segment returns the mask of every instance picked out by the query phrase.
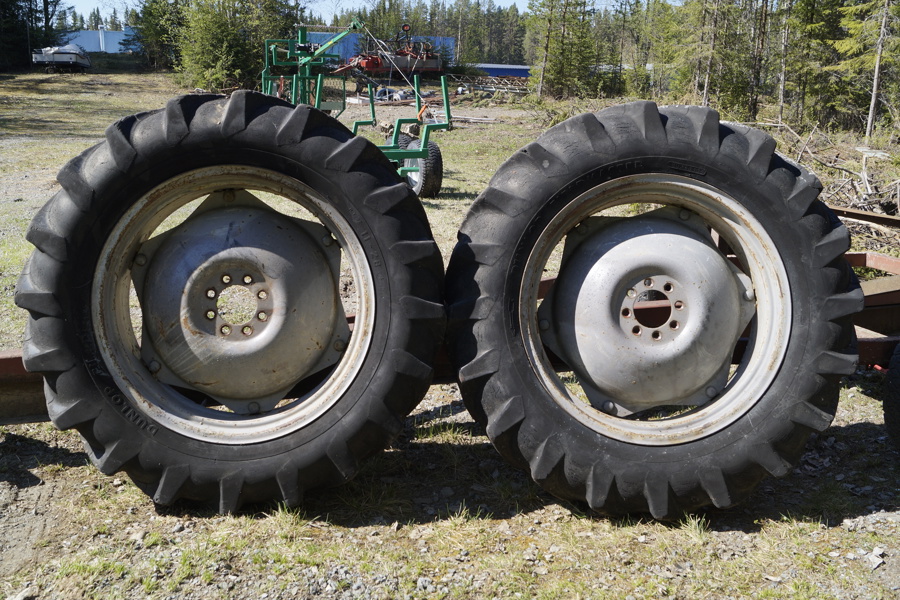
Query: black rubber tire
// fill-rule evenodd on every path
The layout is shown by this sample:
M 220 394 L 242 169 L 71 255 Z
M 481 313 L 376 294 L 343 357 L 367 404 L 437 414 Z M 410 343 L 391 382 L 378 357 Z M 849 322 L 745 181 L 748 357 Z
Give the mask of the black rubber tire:
M 887 373 L 882 384 L 882 394 L 885 428 L 896 450 L 900 452 L 900 344 L 895 349 L 889 364 Z
M 399 149 L 407 149 L 409 145 L 414 139 L 413 137 L 409 135 L 404 133 L 399 133 L 397 141 L 397 145 Z M 385 145 L 390 145 L 392 142 L 392 136 L 388 136 L 385 141 Z
M 428 156 L 420 159 L 405 159 L 404 164 L 411 167 L 416 162 L 420 170 L 416 178 L 409 180 L 410 185 L 419 197 L 433 198 L 438 196 L 441 188 L 443 176 L 443 164 L 441 151 L 437 143 L 429 139 L 428 146 Z M 421 139 L 412 139 L 406 148 L 410 150 L 420 149 Z
M 441 343 L 446 319 L 442 299 L 443 264 L 421 204 L 378 148 L 310 106 L 296 106 L 260 93 L 239 91 L 231 96 L 189 95 L 170 100 L 165 109 L 127 117 L 108 127 L 105 140 L 65 165 L 57 176 L 62 188 L 34 218 L 26 237 L 36 247 L 17 284 L 16 303 L 29 311 L 23 360 L 28 371 L 44 373 L 49 415 L 59 429 L 77 429 L 93 462 L 105 475 L 124 470 L 156 503 L 166 505 L 180 498 L 211 502 L 222 512 L 233 512 L 243 504 L 274 500 L 297 506 L 306 489 L 341 484 L 354 475 L 362 461 L 383 448 L 401 431 L 403 420 L 425 394 L 432 376 L 433 357 Z M 160 184 L 195 169 L 226 164 L 265 169 L 289 177 L 315 190 L 349 223 L 360 244 L 362 259 L 371 271 L 375 314 L 368 349 L 349 383 L 324 413 L 297 429 L 256 443 L 234 444 L 195 439 L 157 422 L 126 389 L 119 388 L 100 352 L 92 312 L 94 274 L 110 233 L 126 216 L 130 206 Z
M 849 246 L 849 233 L 816 198 L 822 186 L 812 174 L 774 153 L 774 141 L 762 132 L 720 122 L 715 110 L 683 106 L 659 108 L 651 102 L 636 102 L 572 118 L 550 130 L 506 160 L 471 208 L 462 226 L 447 270 L 448 352 L 455 365 L 464 401 L 475 419 L 483 423 L 494 446 L 512 464 L 527 470 L 538 485 L 559 498 L 585 502 L 596 511 L 612 515 L 648 512 L 661 520 L 710 504 L 725 508 L 746 497 L 766 475 L 784 476 L 799 459 L 809 434 L 829 427 L 837 406 L 839 376 L 853 373 L 856 357 L 846 350 L 853 330 L 849 315 L 862 309 L 861 290 L 847 291 L 851 271 L 842 256 Z M 593 187 L 628 176 L 651 173 L 671 174 L 723 190 L 759 220 L 783 257 L 793 301 L 792 324 L 783 359 L 770 386 L 739 418 L 721 429 L 679 444 L 647 445 L 614 439 L 563 409 L 538 373 L 522 339 L 528 326 L 520 315 L 525 263 L 553 217 Z

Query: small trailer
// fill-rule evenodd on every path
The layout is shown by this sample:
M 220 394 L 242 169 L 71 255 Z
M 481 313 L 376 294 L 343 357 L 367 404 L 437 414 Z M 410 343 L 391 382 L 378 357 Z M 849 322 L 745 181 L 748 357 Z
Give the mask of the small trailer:
M 69 44 L 64 46 L 54 47 L 48 47 L 38 50 L 34 50 L 32 54 L 32 61 L 35 66 L 44 66 L 46 73 L 54 73 L 59 71 L 84 72 L 91 67 L 91 61 L 85 50 L 76 44 Z

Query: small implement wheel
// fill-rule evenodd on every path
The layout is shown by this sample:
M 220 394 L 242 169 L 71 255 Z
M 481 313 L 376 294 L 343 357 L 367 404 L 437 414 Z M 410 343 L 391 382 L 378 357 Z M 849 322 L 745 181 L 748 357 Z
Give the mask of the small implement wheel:
M 846 292 L 851 271 L 841 256 L 850 244 L 847 232 L 816 199 L 820 186 L 814 176 L 774 153 L 774 140 L 759 131 L 720 122 L 715 111 L 694 107 L 657 108 L 653 103 L 638 102 L 572 118 L 517 152 L 499 169 L 464 221 L 447 273 L 451 357 L 457 366 L 463 398 L 475 418 L 485 423 L 491 442 L 512 463 L 528 469 L 536 482 L 559 497 L 587 502 L 593 509 L 610 514 L 649 512 L 656 518 L 670 518 L 704 505 L 729 506 L 746 496 L 766 474 L 783 475 L 797 462 L 808 434 L 828 427 L 836 409 L 839 376 L 853 371 L 855 356 L 844 352 L 853 330 L 848 316 L 861 308 L 861 291 Z
M 16 302 L 30 312 L 24 358 L 27 369 L 44 373 L 50 415 L 57 427 L 78 429 L 93 462 L 107 475 L 122 469 L 158 503 L 169 504 L 180 497 L 213 502 L 223 512 L 236 510 L 242 503 L 275 500 L 297 505 L 306 489 L 341 483 L 353 476 L 362 460 L 384 447 L 400 430 L 403 419 L 425 393 L 431 377 L 431 362 L 443 334 L 442 262 L 420 204 L 378 148 L 318 111 L 256 93 L 238 92 L 231 97 L 194 95 L 171 100 L 166 109 L 125 118 L 107 129 L 106 140 L 67 164 L 58 176 L 62 189 L 36 216 L 26 237 L 37 247 L 19 281 Z
M 443 176 L 443 165 L 441 151 L 436 142 L 430 140 L 427 146 L 428 154 L 426 158 L 404 159 L 404 166 L 410 167 L 415 166 L 420 170 L 416 172 L 408 172 L 407 181 L 409 185 L 418 196 L 428 198 L 437 197 L 441 188 Z M 412 139 L 405 147 L 410 150 L 418 150 L 421 146 L 421 139 Z
M 887 374 L 882 385 L 882 393 L 885 427 L 896 449 L 900 452 L 900 346 L 898 344 L 890 361 Z

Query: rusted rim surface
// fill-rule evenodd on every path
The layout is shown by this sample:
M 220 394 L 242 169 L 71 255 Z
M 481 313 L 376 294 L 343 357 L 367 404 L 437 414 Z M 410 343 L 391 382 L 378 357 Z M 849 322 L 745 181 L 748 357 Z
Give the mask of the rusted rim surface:
M 666 174 L 647 174 L 620 178 L 595 187 L 572 201 L 548 224 L 526 263 L 520 294 L 520 318 L 524 345 L 535 370 L 555 401 L 576 418 L 604 436 L 642 445 L 669 445 L 689 442 L 716 433 L 746 414 L 765 393 L 778 372 L 787 348 L 791 322 L 790 286 L 777 247 L 760 222 L 741 204 L 722 192 L 695 180 Z M 749 324 L 749 341 L 740 363 L 731 365 L 732 353 L 743 328 L 723 344 L 707 339 L 720 333 L 707 330 L 678 353 L 702 353 L 713 347 L 714 378 L 707 369 L 677 373 L 681 387 L 693 389 L 698 393 L 673 392 L 668 397 L 666 376 L 675 376 L 675 371 L 659 374 L 643 367 L 653 362 L 654 341 L 647 344 L 649 354 L 638 357 L 633 350 L 606 349 L 618 360 L 607 373 L 620 369 L 646 373 L 645 377 L 635 376 L 630 401 L 599 375 L 573 367 L 575 383 L 561 379 L 549 361 L 547 347 L 571 365 L 592 360 L 590 356 L 573 356 L 573 348 L 591 347 L 560 341 L 560 330 L 572 325 L 558 322 L 557 300 L 551 297 L 549 309 L 537 300 L 540 281 L 560 244 L 564 245 L 560 270 L 562 278 L 568 266 L 583 259 L 583 247 L 597 255 L 597 246 L 575 244 L 576 228 L 592 223 L 590 228 L 609 228 L 606 221 L 629 224 L 614 226 L 627 232 L 629 227 L 648 231 L 642 238 L 645 258 L 630 265 L 613 265 L 610 269 L 619 280 L 606 295 L 606 311 L 618 320 L 629 300 L 625 295 L 643 278 L 641 268 L 649 263 L 659 267 L 660 282 L 667 278 L 705 294 L 704 302 L 715 307 L 721 291 L 691 278 L 702 272 L 701 265 L 682 265 L 678 273 L 667 271 L 682 258 L 688 261 L 720 261 L 714 269 L 721 273 L 733 272 L 742 298 L 727 300 L 728 310 L 748 313 L 736 322 Z M 707 248 L 672 258 L 670 245 L 653 243 L 658 220 L 680 218 L 703 224 L 693 231 L 710 231 Z M 615 342 L 618 333 L 608 328 L 580 329 L 571 334 L 581 338 L 592 338 L 595 345 Z M 642 388 L 655 399 L 650 407 L 634 403 Z M 732 249 L 736 258 L 708 248 L 723 247 L 716 235 Z M 646 214 L 609 219 L 609 214 L 638 213 L 647 208 Z M 665 339 L 658 340 L 655 347 L 665 349 Z M 685 362 L 676 362 L 679 370 L 685 370 Z M 602 255 L 595 263 L 604 267 Z
M 118 223 L 107 240 L 94 276 L 92 314 L 96 336 L 106 365 L 122 391 L 142 411 L 169 429 L 199 440 L 232 444 L 249 444 L 273 439 L 308 425 L 331 408 L 353 382 L 368 351 L 375 314 L 373 280 L 361 243 L 345 218 L 323 196 L 297 180 L 269 170 L 237 165 L 223 165 L 192 171 L 166 181 L 138 200 Z M 246 224 L 250 231 L 236 252 L 232 242 L 204 241 L 201 230 L 239 222 L 232 215 L 235 196 L 250 218 Z M 233 306 L 241 316 L 214 314 L 219 294 L 239 287 L 250 294 L 247 307 Z M 280 230 L 293 228 L 292 238 L 273 237 L 279 243 L 266 245 L 257 230 Z M 311 328 L 315 330 L 310 340 L 299 343 L 302 331 Z M 165 335 L 175 329 L 177 340 L 166 347 Z M 300 250 L 280 243 L 291 239 L 302 242 Z M 345 317 L 355 312 L 352 336 Z M 211 331 L 196 331 L 207 320 Z M 148 334 L 147 327 L 165 330 Z M 291 392 L 299 384 L 308 389 Z

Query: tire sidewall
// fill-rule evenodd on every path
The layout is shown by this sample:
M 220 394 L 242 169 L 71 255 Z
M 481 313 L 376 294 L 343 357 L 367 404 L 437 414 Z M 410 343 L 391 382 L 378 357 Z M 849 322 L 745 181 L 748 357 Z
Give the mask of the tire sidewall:
M 204 148 L 202 152 L 190 142 L 168 150 L 161 161 L 158 156 L 145 157 L 145 164 L 134 168 L 128 174 L 110 178 L 97 193 L 97 209 L 85 217 L 83 230 L 89 232 L 72 248 L 74 255 L 65 288 L 69 292 L 61 302 L 73 325 L 75 341 L 82 354 L 83 361 L 107 407 L 116 414 L 121 424 L 156 445 L 156 451 L 186 455 L 215 462 L 226 460 L 246 461 L 280 455 L 290 451 L 303 452 L 306 446 L 328 438 L 327 433 L 339 423 L 353 428 L 353 421 L 366 417 L 356 415 L 354 409 L 363 396 L 380 396 L 388 393 L 385 378 L 379 376 L 386 350 L 397 345 L 392 324 L 393 305 L 397 299 L 392 274 L 391 256 L 371 226 L 372 219 L 385 218 L 354 201 L 342 190 L 320 172 L 300 162 L 288 152 L 273 154 L 270 149 L 249 149 L 239 142 Z M 265 168 L 291 176 L 319 192 L 346 220 L 362 247 L 372 276 L 376 316 L 368 348 L 353 382 L 342 396 L 323 414 L 311 423 L 265 442 L 235 445 L 198 440 L 168 429 L 147 414 L 119 388 L 107 369 L 95 335 L 91 312 L 94 273 L 109 234 L 131 206 L 156 186 L 174 176 L 196 169 L 224 164 L 231 164 Z
M 681 151 L 677 156 L 639 154 L 588 170 L 554 193 L 551 188 L 543 190 L 543 196 L 532 195 L 531 213 L 509 221 L 509 228 L 501 237 L 516 240 L 502 268 L 490 269 L 490 276 L 504 279 L 489 286 L 503 285 L 503 311 L 491 321 L 485 338 L 504 337 L 504 350 L 511 360 L 501 362 L 500 378 L 511 387 L 505 395 L 525 397 L 526 424 L 555 423 L 553 430 L 572 437 L 568 444 L 596 449 L 591 458 L 617 465 L 617 472 L 630 463 L 645 470 L 649 465 L 668 471 L 673 463 L 680 464 L 714 454 L 735 459 L 746 455 L 746 451 L 732 448 L 759 438 L 776 439 L 785 434 L 785 413 L 791 405 L 804 399 L 798 395 L 797 374 L 816 357 L 809 354 L 810 305 L 812 301 L 807 265 L 812 242 L 804 229 L 786 221 L 785 212 L 768 199 L 781 196 L 764 182 L 747 180 L 708 161 L 699 161 Z M 558 405 L 535 372 L 522 338 L 522 325 L 519 321 L 519 293 L 528 256 L 552 219 L 578 196 L 596 186 L 622 177 L 649 173 L 667 173 L 697 180 L 721 190 L 749 210 L 766 229 L 777 248 L 788 277 L 793 310 L 787 350 L 768 389 L 737 421 L 707 436 L 683 444 L 664 446 L 639 445 L 610 438 L 584 424 Z M 547 438 L 537 429 L 520 431 L 519 440 L 527 440 L 522 449 L 528 459 L 527 447 L 536 451 Z M 495 408 L 490 406 L 492 394 L 485 394 L 485 409 L 489 415 Z M 671 167 L 675 157 L 680 168 Z

